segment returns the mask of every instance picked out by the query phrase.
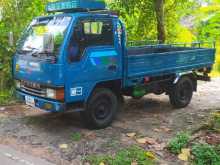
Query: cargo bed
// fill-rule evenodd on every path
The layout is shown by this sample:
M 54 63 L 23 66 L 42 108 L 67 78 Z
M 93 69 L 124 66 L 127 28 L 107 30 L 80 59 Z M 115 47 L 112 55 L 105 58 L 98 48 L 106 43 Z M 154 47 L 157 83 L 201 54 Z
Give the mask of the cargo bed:
M 127 70 L 124 77 L 128 80 L 136 79 L 140 77 L 148 76 L 151 77 L 156 76 L 160 76 L 190 71 L 206 67 L 207 68 L 212 67 L 215 56 L 215 49 L 210 48 L 192 47 L 181 47 L 169 45 L 163 46 L 158 45 L 158 46 L 133 47 L 127 48 L 127 57 L 126 55 L 127 61 Z

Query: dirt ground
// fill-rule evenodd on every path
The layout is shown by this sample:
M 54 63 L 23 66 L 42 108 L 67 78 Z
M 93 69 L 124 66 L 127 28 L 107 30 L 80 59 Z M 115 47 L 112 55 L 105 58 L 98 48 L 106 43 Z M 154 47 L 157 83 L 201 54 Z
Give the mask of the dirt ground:
M 187 108 L 178 110 L 172 108 L 166 95 L 161 96 L 149 95 L 140 100 L 136 100 L 126 97 L 124 106 L 118 114 L 117 118 L 110 128 L 102 130 L 92 131 L 84 128 L 80 121 L 79 114 L 74 113 L 60 114 L 51 114 L 30 108 L 24 105 L 17 105 L 5 107 L 0 107 L 0 143 L 14 148 L 17 150 L 45 159 L 50 162 L 60 165 L 64 165 L 68 164 L 79 165 L 81 159 L 85 158 L 85 156 L 97 154 L 113 154 L 118 150 L 133 145 L 139 145 L 147 150 L 153 151 L 157 156 L 161 164 L 184 164 L 177 161 L 176 157 L 168 153 L 164 147 L 172 136 L 181 131 L 192 131 L 197 129 L 204 123 L 211 112 L 220 109 L 220 79 L 215 79 L 209 83 L 199 83 L 198 91 L 194 96 L 192 102 Z M 127 136 L 127 133 L 136 133 L 138 137 L 146 137 L 153 138 L 157 143 L 153 145 L 149 144 L 138 144 L 135 139 Z M 81 135 L 77 142 L 73 136 Z

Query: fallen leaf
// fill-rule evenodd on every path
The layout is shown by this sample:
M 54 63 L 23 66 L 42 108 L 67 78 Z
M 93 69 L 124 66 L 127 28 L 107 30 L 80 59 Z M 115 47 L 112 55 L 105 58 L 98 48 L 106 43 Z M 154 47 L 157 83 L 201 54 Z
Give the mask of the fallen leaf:
M 91 163 L 87 162 L 83 165 L 91 165 L 89 164 Z
M 220 136 L 215 134 L 211 134 L 206 136 L 206 141 L 207 143 L 212 145 L 216 145 L 220 144 Z
M 88 133 L 83 133 L 83 135 L 84 137 L 89 139 L 90 140 L 94 140 L 96 137 L 96 133 L 92 132 Z
M 161 130 L 165 132 L 171 132 L 171 129 L 170 129 L 166 127 L 161 127 Z
M 161 130 L 157 128 L 152 131 L 158 132 L 161 132 Z
M 157 144 L 156 140 L 152 138 L 146 137 L 145 136 L 146 142 L 147 143 L 151 145 L 156 144 Z
M 136 162 L 132 162 L 131 165 L 137 165 L 139 164 L 135 161 Z
M 135 140 L 140 144 L 145 144 L 147 142 L 145 138 L 140 138 Z
M 127 133 L 126 135 L 131 138 L 132 138 L 137 135 L 136 134 L 136 133 Z
M 146 144 L 146 143 L 151 145 L 156 144 L 157 144 L 156 140 L 152 139 L 154 138 L 145 137 L 144 138 L 136 139 L 137 142 L 141 144 Z
M 178 155 L 178 158 L 183 161 L 188 161 L 190 156 L 190 149 L 184 148 L 186 149 L 182 149 L 181 152 L 182 153 Z
M 150 159 L 155 160 L 156 158 L 155 154 L 149 151 L 145 153 L 145 156 Z
M 61 149 L 67 149 L 68 147 L 68 145 L 66 144 L 60 144 L 59 147 Z
M 153 145 L 153 146 L 156 151 L 161 151 L 166 147 L 166 143 L 160 143 L 162 144 L 157 144 Z

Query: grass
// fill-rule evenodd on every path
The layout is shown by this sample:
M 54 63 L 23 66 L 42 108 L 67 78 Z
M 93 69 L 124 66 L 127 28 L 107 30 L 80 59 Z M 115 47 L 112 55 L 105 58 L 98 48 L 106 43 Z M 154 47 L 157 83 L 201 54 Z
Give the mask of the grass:
M 212 113 L 211 121 L 210 121 L 212 129 L 215 131 L 220 132 L 220 111 L 215 111 L 217 112 Z
M 192 153 L 194 157 L 193 162 L 193 164 L 198 165 L 220 165 L 220 153 L 217 147 L 212 146 L 208 144 L 194 144 L 192 148 Z
M 129 148 L 121 150 L 115 154 L 115 156 L 106 155 L 98 156 L 97 155 L 91 156 L 87 156 L 89 157 L 85 158 L 85 162 L 88 162 L 93 165 L 107 164 L 108 165 L 131 165 L 132 163 L 135 164 L 135 163 L 139 165 L 154 165 L 155 163 L 155 157 L 153 153 L 145 151 L 145 150 L 139 147 L 134 146 Z
M 203 140 L 203 136 L 200 140 L 193 139 L 193 143 L 192 140 L 191 135 L 190 135 L 186 133 L 178 133 L 169 143 L 167 148 L 168 148 L 171 153 L 177 154 L 183 154 L 182 149 L 186 148 L 190 149 L 191 153 L 190 158 L 190 162 L 189 163 L 193 165 L 220 165 L 220 145 L 212 144 L 207 144 L 207 142 Z M 208 120 L 208 126 L 209 127 L 205 126 L 203 131 L 206 132 L 210 132 L 215 131 L 212 133 L 220 132 L 220 111 L 215 111 L 217 112 L 212 113 L 210 118 Z M 177 157 L 179 158 L 180 155 Z
M 182 132 L 180 133 L 179 133 L 172 139 L 171 140 L 168 145 L 168 148 L 171 153 L 178 154 L 180 153 L 182 149 L 188 145 L 190 139 L 190 135 L 188 133 Z
M 71 139 L 74 141 L 80 141 L 82 137 L 82 136 L 78 131 L 77 133 L 73 133 L 71 136 Z

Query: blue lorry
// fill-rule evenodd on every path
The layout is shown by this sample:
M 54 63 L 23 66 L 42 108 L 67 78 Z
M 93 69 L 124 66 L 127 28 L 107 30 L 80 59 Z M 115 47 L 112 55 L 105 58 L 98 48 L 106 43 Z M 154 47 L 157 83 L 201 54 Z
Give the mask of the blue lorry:
M 34 18 L 22 35 L 17 45 L 17 49 L 13 59 L 13 74 L 16 84 L 16 89 L 18 97 L 28 105 L 34 107 L 50 112 L 56 112 L 71 111 L 80 112 L 83 121 L 89 128 L 100 129 L 109 126 L 112 122 L 123 101 L 123 96 L 130 96 L 135 99 L 139 99 L 147 94 L 152 93 L 159 95 L 164 93 L 169 96 L 171 105 L 176 108 L 184 108 L 189 104 L 192 98 L 193 94 L 197 89 L 197 80 L 210 80 L 209 75 L 215 59 L 215 48 L 204 48 L 201 43 L 193 44 L 190 47 L 186 45 L 176 44 L 165 45 L 159 44 L 148 44 L 140 46 L 128 46 L 125 26 L 116 14 L 106 9 L 104 2 L 100 1 L 84 0 L 69 0 L 49 3 L 46 8 L 49 14 L 45 16 Z

